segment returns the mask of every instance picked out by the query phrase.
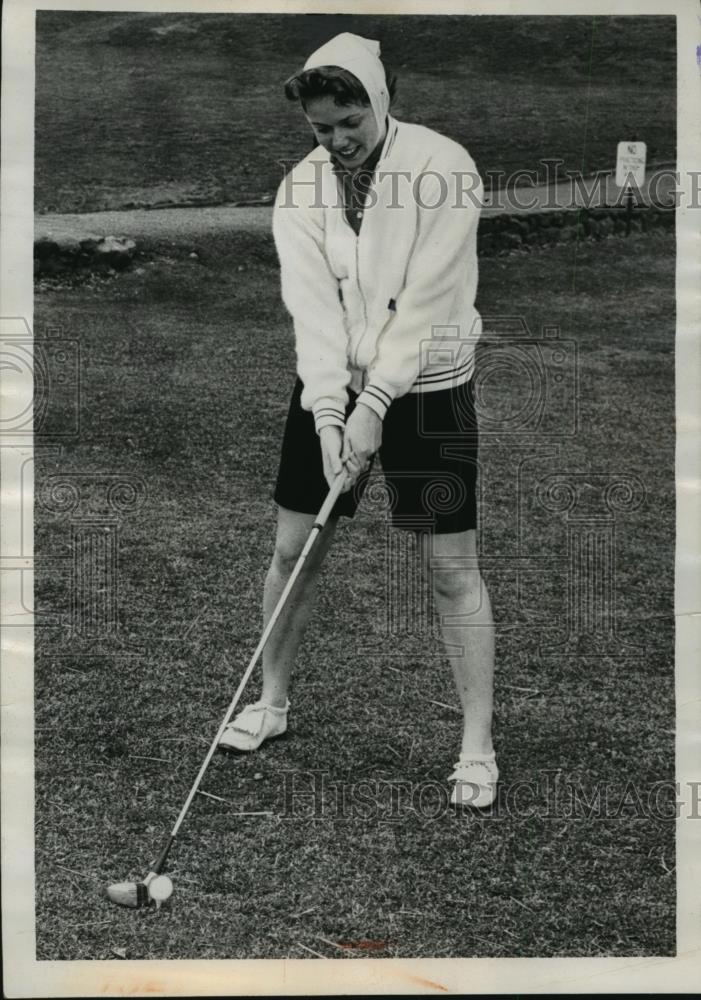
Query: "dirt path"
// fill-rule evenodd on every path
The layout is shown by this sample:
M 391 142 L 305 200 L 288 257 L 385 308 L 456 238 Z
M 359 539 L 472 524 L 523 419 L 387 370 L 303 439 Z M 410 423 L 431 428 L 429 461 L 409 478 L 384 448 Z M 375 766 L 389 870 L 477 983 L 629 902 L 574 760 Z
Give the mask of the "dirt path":
M 145 210 L 147 209 L 74 214 L 48 214 L 35 216 L 35 239 L 49 236 L 55 239 L 69 237 L 82 238 L 91 234 L 99 236 L 111 235 L 136 239 L 143 238 L 171 240 L 178 242 L 203 236 L 239 230 L 254 232 L 270 230 L 272 209 L 268 206 L 252 207 L 236 207 L 223 205 L 211 207 L 188 207 Z

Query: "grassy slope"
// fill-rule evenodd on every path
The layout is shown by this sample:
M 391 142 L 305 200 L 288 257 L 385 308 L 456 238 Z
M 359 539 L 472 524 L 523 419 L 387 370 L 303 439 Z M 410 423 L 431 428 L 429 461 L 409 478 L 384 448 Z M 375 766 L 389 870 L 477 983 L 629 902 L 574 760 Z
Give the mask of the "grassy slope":
M 38 12 L 36 96 L 36 206 L 38 211 L 75 211 L 189 201 L 225 201 L 271 193 L 283 175 L 280 161 L 294 162 L 308 151 L 310 135 L 297 109 L 286 104 L 280 85 L 309 51 L 338 30 L 352 30 L 381 39 L 386 60 L 398 73 L 400 90 L 394 114 L 446 132 L 467 146 L 482 171 L 537 169 L 541 158 L 562 158 L 566 169 L 587 171 L 613 167 L 617 142 L 634 134 L 647 142 L 651 161 L 675 158 L 675 19 L 650 17 L 402 17 L 105 14 Z
M 131 958 L 308 957 L 299 944 L 339 956 L 317 939 L 382 942 L 376 956 L 672 954 L 674 947 L 674 824 L 622 814 L 608 819 L 445 816 L 433 821 L 406 810 L 397 823 L 334 818 L 332 796 L 325 818 L 284 819 L 284 772 L 326 771 L 329 784 L 361 779 L 443 783 L 455 758 L 459 716 L 432 703 L 456 700 L 436 639 L 425 632 L 388 638 L 385 632 L 384 522 L 366 509 L 339 534 L 294 687 L 293 737 L 247 760 L 215 759 L 204 788 L 234 803 L 198 800 L 171 861 L 177 896 L 159 915 L 112 909 L 99 893 L 114 878 L 141 875 L 174 818 L 259 632 L 259 597 L 271 545 L 274 513 L 270 498 L 293 361 L 288 325 L 276 295 L 277 275 L 266 263 L 232 253 L 217 270 L 188 260 L 156 263 L 102 287 L 38 293 L 35 330 L 62 328 L 80 340 L 83 359 L 83 435 L 55 462 L 39 458 L 38 480 L 53 471 L 129 472 L 145 480 L 147 497 L 139 511 L 124 518 L 120 538 L 120 635 L 102 643 L 70 641 L 57 629 L 40 632 L 36 675 L 38 956 L 43 959 L 110 958 L 119 947 Z M 653 783 L 673 777 L 673 368 L 674 254 L 671 236 L 654 234 L 591 245 L 483 262 L 479 304 L 486 315 L 523 314 L 533 328 L 556 322 L 581 350 L 582 431 L 562 453 L 536 463 L 538 471 L 635 471 L 646 483 L 647 501 L 618 523 L 618 595 L 621 632 L 647 646 L 634 660 L 544 659 L 537 650 L 544 635 L 555 634 L 564 610 L 562 565 L 520 579 L 493 569 L 487 576 L 499 625 L 496 736 L 505 787 L 521 780 L 535 784 L 535 805 L 545 806 L 545 778 L 578 784 L 588 795 L 607 786 L 614 808 L 631 781 L 642 797 Z M 483 549 L 486 555 L 513 553 L 519 538 L 500 489 L 529 448 L 504 438 L 484 450 Z M 36 580 L 39 610 L 67 611 L 68 523 L 38 511 L 37 555 L 55 560 Z M 520 538 L 524 554 L 560 560 L 566 546 L 563 522 L 532 513 Z M 270 809 L 273 817 L 234 818 L 234 811 Z

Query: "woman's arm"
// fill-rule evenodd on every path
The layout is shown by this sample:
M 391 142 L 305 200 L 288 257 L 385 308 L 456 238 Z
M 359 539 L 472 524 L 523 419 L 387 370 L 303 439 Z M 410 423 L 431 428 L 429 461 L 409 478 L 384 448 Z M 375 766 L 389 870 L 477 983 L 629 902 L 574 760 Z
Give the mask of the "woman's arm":
M 298 374 L 304 386 L 301 401 L 303 409 L 313 410 L 317 432 L 329 425 L 344 427 L 350 377 L 347 359 L 347 337 L 342 306 L 338 292 L 338 283 L 329 266 L 323 247 L 323 208 L 312 208 L 307 182 L 292 187 L 284 180 L 278 191 L 273 214 L 273 233 L 281 267 L 282 298 L 294 321 Z

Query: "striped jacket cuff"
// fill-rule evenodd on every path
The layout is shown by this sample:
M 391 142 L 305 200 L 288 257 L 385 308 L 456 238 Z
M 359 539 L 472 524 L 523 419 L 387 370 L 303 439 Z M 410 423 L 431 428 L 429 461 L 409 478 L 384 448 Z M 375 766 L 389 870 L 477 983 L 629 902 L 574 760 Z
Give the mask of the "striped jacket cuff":
M 336 426 L 342 429 L 345 427 L 345 408 L 336 399 L 330 398 L 323 398 L 318 400 L 312 407 L 315 423 L 315 427 L 317 434 L 326 426 Z
M 392 401 L 396 392 L 394 388 L 378 380 L 373 380 L 362 390 L 357 399 L 357 403 L 362 403 L 368 406 L 383 420 Z

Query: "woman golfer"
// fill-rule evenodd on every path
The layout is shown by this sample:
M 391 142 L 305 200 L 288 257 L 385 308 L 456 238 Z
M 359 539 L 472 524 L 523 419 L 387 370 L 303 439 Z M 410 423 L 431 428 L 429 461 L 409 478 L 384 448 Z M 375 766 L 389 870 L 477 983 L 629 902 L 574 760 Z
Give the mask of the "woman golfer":
M 318 49 L 285 87 L 287 97 L 298 101 L 319 145 L 290 171 L 278 190 L 272 226 L 281 267 L 282 297 L 294 321 L 298 373 L 285 428 L 275 499 L 279 508 L 275 550 L 263 592 L 266 622 L 279 599 L 334 477 L 345 471 L 345 489 L 312 551 L 264 651 L 262 694 L 228 725 L 220 746 L 246 753 L 286 731 L 290 673 L 312 608 L 316 581 L 340 515 L 352 518 L 366 482 L 369 466 L 378 451 L 392 506 L 393 526 L 419 532 L 422 569 L 431 586 L 464 715 L 461 751 L 453 774 L 452 804 L 485 807 L 494 800 L 498 775 L 491 735 L 494 643 L 491 609 L 476 561 L 476 435 L 471 384 L 480 321 L 474 305 L 477 282 L 476 236 L 482 187 L 472 159 L 461 145 L 423 126 L 397 121 L 389 113 L 390 93 L 377 42 L 344 32 Z

